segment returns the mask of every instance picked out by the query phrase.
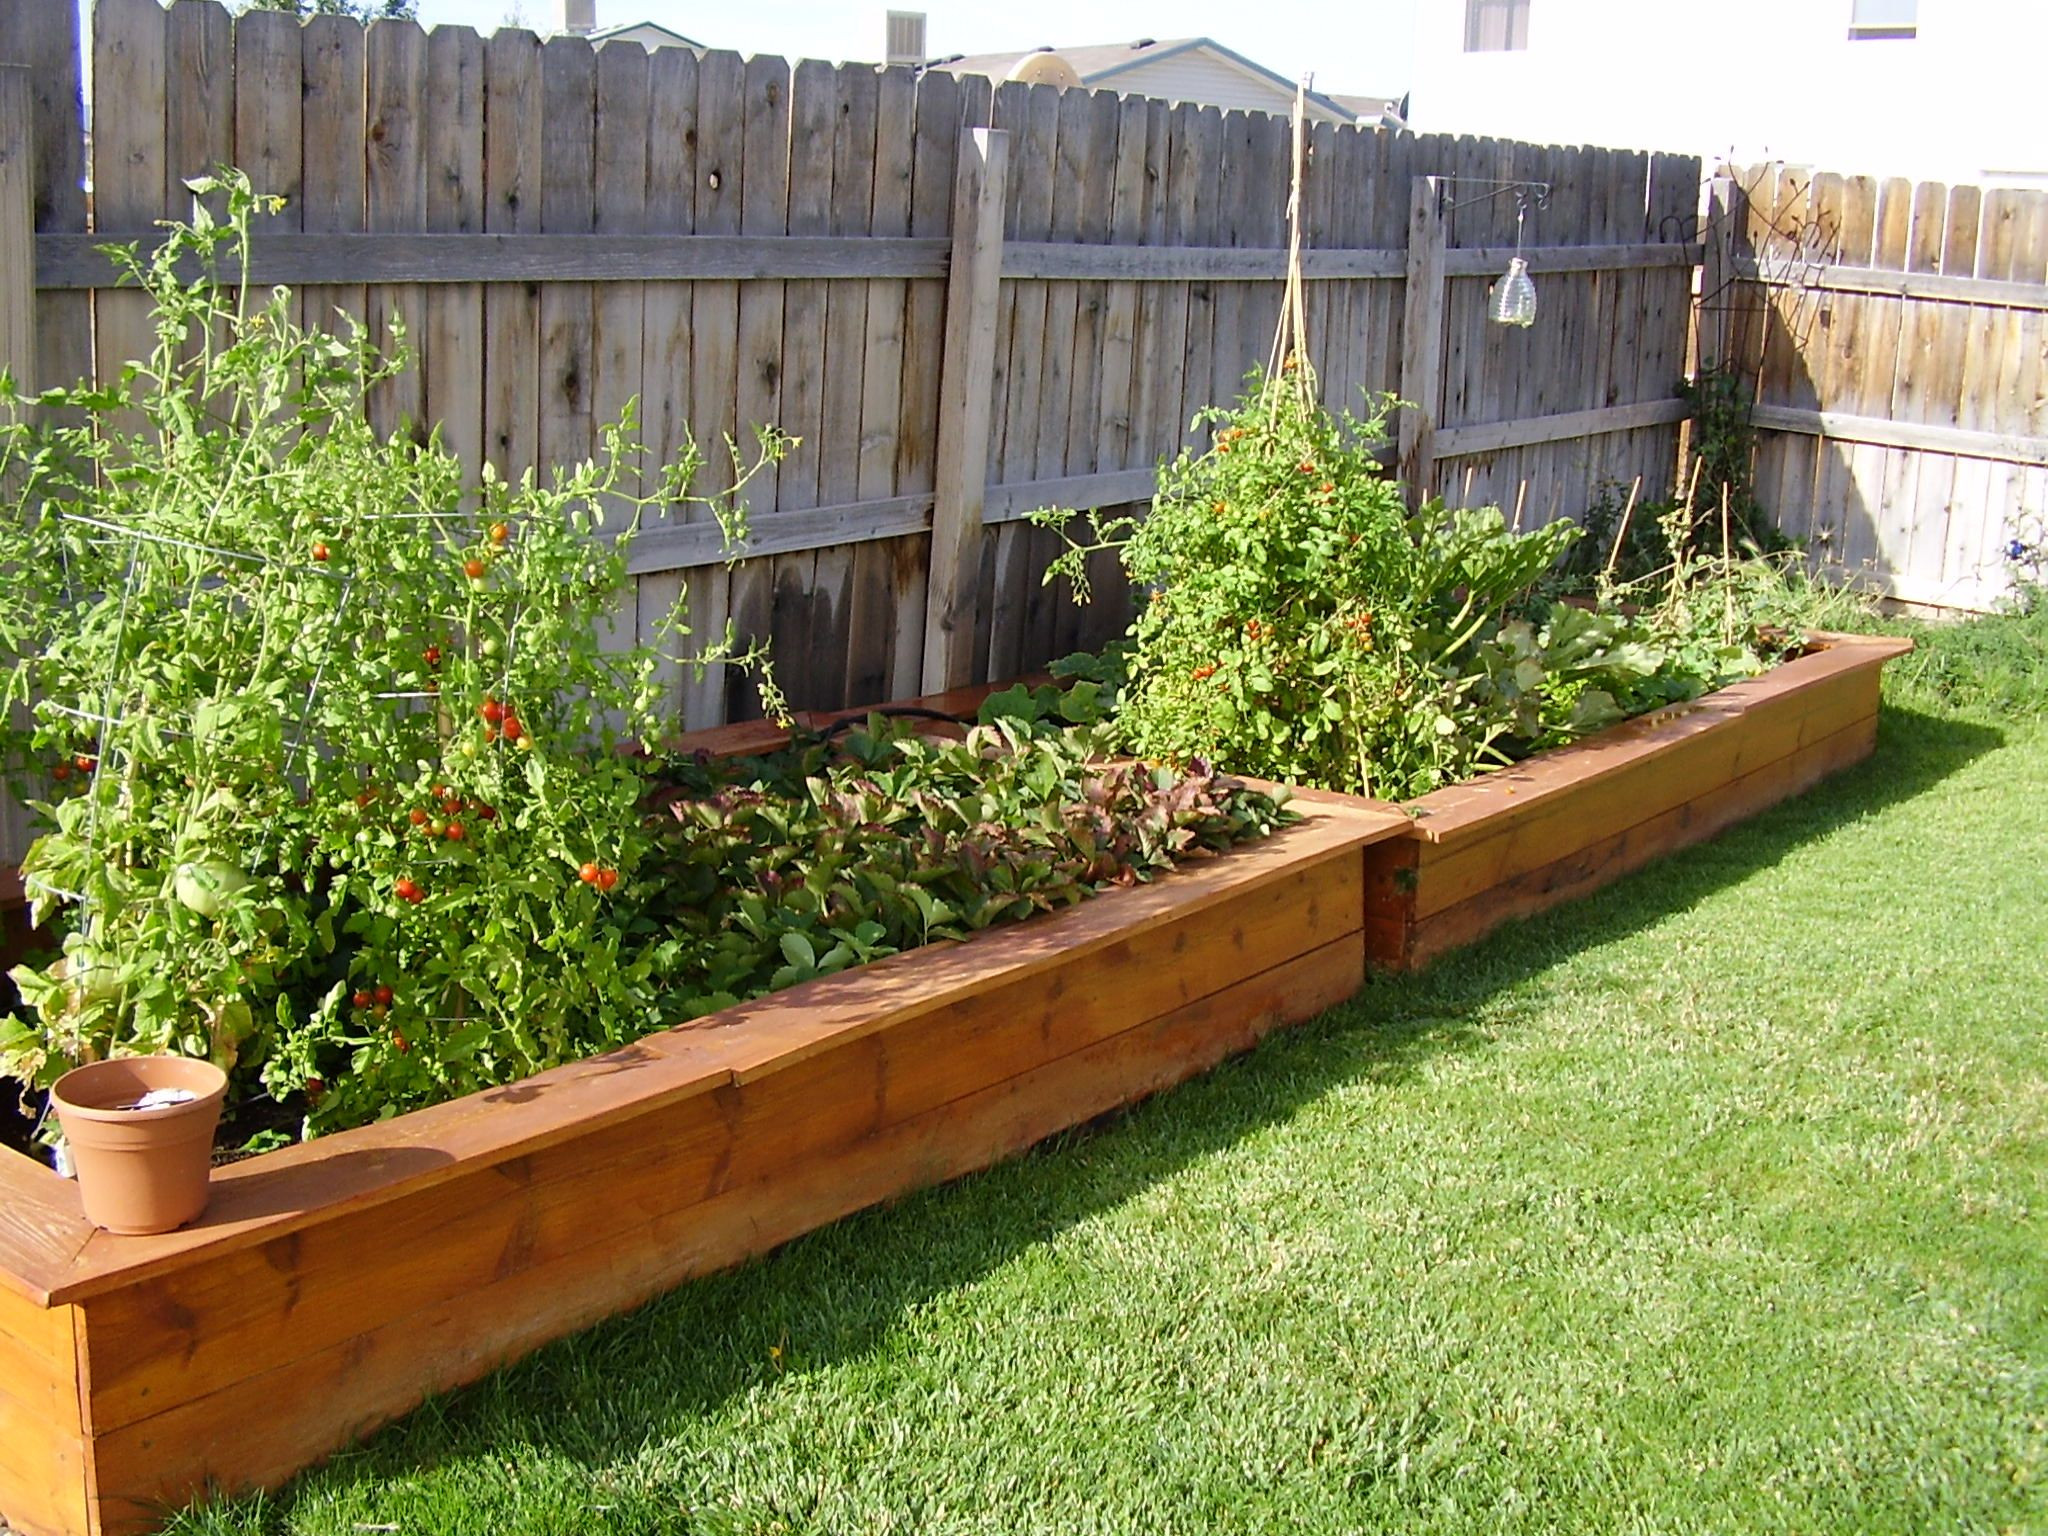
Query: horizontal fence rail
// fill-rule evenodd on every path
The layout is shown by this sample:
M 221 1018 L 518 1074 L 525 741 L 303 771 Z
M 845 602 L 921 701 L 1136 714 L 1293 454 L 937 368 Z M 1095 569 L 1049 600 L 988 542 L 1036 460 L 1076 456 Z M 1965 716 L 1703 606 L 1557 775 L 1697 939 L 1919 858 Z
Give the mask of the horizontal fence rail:
M 637 283 L 655 281 L 937 278 L 949 271 L 949 240 L 770 237 L 566 235 L 281 235 L 253 234 L 248 273 L 227 259 L 213 273 L 223 282 L 286 285 L 369 282 L 420 285 L 518 281 Z M 1000 275 L 1005 279 L 1161 282 L 1278 281 L 1287 275 L 1285 251 L 1041 244 L 1005 245 Z M 43 234 L 34 237 L 34 287 L 49 292 L 119 287 L 124 271 L 98 236 Z M 1535 247 L 1520 252 L 1535 275 L 1691 266 L 1699 248 L 1655 245 L 1611 248 Z M 1307 281 L 1404 278 L 1404 250 L 1307 250 L 1302 273 Z M 1448 276 L 1496 276 L 1516 253 L 1512 250 L 1463 250 L 1446 256 Z M 145 261 L 163 245 L 161 235 L 125 242 Z M 207 274 L 194 264 L 183 271 L 193 281 Z

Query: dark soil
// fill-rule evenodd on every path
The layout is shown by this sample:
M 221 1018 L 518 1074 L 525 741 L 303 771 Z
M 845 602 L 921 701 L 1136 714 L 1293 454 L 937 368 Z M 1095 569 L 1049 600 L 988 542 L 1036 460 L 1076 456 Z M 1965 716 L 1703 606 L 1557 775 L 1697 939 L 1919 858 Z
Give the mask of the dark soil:
M 10 1080 L 0 1078 L 0 1147 L 42 1159 L 43 1153 L 34 1144 L 33 1135 L 43 1096 L 39 1090 L 27 1104 L 16 1084 Z

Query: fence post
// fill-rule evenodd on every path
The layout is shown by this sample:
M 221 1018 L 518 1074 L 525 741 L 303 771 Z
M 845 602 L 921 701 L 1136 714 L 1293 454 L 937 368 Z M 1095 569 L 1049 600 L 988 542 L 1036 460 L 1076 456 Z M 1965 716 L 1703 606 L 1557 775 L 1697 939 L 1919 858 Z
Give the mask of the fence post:
M 1434 438 L 1438 413 L 1441 409 L 1446 230 L 1443 208 L 1443 182 L 1436 176 L 1415 177 L 1411 187 L 1400 396 L 1405 403 L 1399 418 L 1398 473 L 1411 508 L 1419 506 L 1432 490 L 1435 476 Z
M 922 671 L 923 692 L 938 692 L 970 682 L 978 614 L 981 551 L 991 418 L 998 300 L 1001 275 L 1008 136 L 1004 130 L 973 128 L 963 132 L 952 212 L 952 251 L 947 290 L 935 472 L 935 494 Z
M 30 72 L 19 65 L 0 65 L 0 369 L 10 373 L 23 393 L 33 393 L 36 386 L 33 99 Z

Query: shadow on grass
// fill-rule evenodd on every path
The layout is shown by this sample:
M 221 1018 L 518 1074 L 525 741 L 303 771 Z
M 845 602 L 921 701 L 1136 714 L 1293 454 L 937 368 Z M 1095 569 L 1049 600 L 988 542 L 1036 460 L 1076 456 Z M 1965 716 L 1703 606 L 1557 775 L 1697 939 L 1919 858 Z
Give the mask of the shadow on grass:
M 1887 707 L 1876 756 L 1794 800 L 1575 904 L 1510 927 L 1420 976 L 1375 980 L 1354 1000 L 1181 1088 L 1053 1139 L 1003 1166 L 871 1210 L 794 1241 L 758 1262 L 686 1285 L 634 1313 L 547 1348 L 479 1385 L 436 1401 L 318 1476 L 326 1494 L 368 1490 L 440 1463 L 503 1458 L 511 1446 L 541 1448 L 595 1469 L 629 1461 L 652 1441 L 776 1377 L 882 1350 L 912 1311 L 988 1275 L 1022 1252 L 1285 1119 L 1314 1098 L 1350 1082 L 1397 1082 L 1442 1052 L 1482 1048 L 1488 1036 L 1469 1022 L 1474 1010 L 1512 990 L 1542 987 L 1544 974 L 1569 957 L 1623 938 L 1769 868 L 1795 848 L 1931 789 L 2006 739 L 1993 727 Z M 289 1490 L 256 1517 L 273 1529 L 288 1524 L 295 1493 Z

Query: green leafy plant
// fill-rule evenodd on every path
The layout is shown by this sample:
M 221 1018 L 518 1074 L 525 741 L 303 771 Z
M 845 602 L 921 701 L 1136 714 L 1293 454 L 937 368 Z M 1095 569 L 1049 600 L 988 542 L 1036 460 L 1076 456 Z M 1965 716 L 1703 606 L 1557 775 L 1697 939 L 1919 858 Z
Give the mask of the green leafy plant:
M 1133 625 L 1128 680 L 1116 697 L 1119 739 L 1139 753 L 1176 762 L 1206 756 L 1259 776 L 1404 799 L 1602 725 L 1652 701 L 1700 693 L 1712 679 L 1674 666 L 1670 653 L 1617 612 L 1593 616 L 1529 597 L 1580 533 L 1568 522 L 1516 533 L 1497 508 L 1449 510 L 1434 501 L 1413 514 L 1377 459 L 1387 401 L 1360 417 L 1321 410 L 1304 369 L 1271 380 L 1255 375 L 1237 405 L 1204 413 L 1212 446 L 1165 466 L 1149 517 L 1092 519 L 1089 541 L 1073 540 L 1053 571 L 1080 582 L 1087 556 L 1113 546 L 1148 600 Z M 1035 519 L 1066 531 L 1072 514 L 1049 510 Z
M 60 919 L 65 952 L 52 964 L 14 972 L 27 1012 L 0 1025 L 0 1069 L 33 1084 L 104 1054 L 164 1050 L 210 1057 L 273 1092 L 318 1098 L 339 1073 L 375 1080 L 385 1103 L 482 1081 L 485 1041 L 494 1042 L 493 1071 L 554 1061 L 585 1019 L 608 1037 L 646 1027 L 660 1012 L 630 883 L 656 842 L 640 818 L 641 775 L 613 746 L 658 740 L 670 729 L 660 677 L 689 633 L 679 610 L 660 625 L 661 646 L 608 647 L 599 637 L 629 583 L 624 560 L 642 506 L 685 499 L 702 458 L 694 445 L 641 497 L 628 420 L 606 428 L 598 456 L 550 475 L 469 484 L 435 437 L 375 436 L 361 409 L 366 390 L 404 366 L 359 331 L 341 338 L 294 324 L 286 293 L 237 290 L 190 273 L 245 265 L 251 220 L 265 206 L 238 174 L 196 183 L 200 210 L 147 259 L 115 253 L 156 306 L 156 348 L 110 384 L 54 390 L 29 403 L 5 386 L 0 473 L 11 507 L 0 523 L 0 665 L 5 675 L 9 766 L 46 826 L 22 868 L 38 919 Z M 697 657 L 761 667 L 720 640 Z M 784 450 L 772 433 L 751 468 L 734 456 L 740 479 Z

